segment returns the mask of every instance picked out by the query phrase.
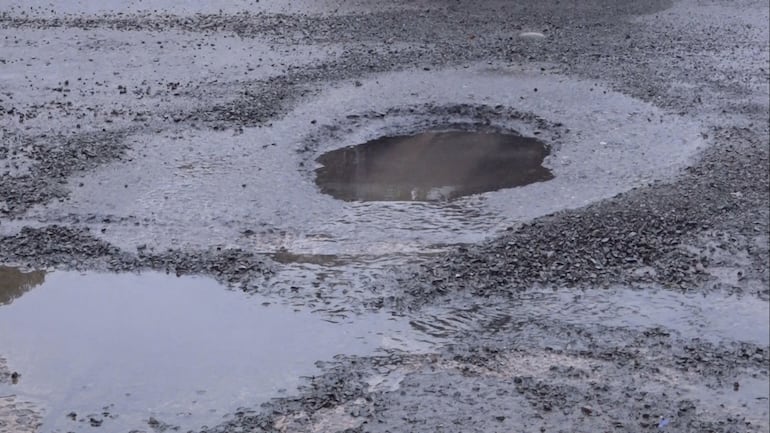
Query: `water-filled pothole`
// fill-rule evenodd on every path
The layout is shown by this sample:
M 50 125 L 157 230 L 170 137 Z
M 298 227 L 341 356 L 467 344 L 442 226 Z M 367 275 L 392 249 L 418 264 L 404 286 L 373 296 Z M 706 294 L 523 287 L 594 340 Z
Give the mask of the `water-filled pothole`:
M 151 416 L 186 430 L 219 423 L 223 415 L 236 408 L 255 405 L 293 391 L 303 377 L 317 372 L 317 360 L 329 360 L 338 354 L 368 355 L 383 349 L 410 347 L 429 349 L 429 338 L 413 332 L 406 320 L 383 313 L 354 315 L 339 311 L 333 315 L 315 314 L 307 307 L 276 304 L 275 299 L 224 290 L 212 279 L 148 273 L 139 275 L 81 274 L 70 272 L 25 272 L 0 267 L 0 296 L 10 293 L 13 303 L 0 300 L 0 358 L 21 375 L 17 383 L 0 381 L 0 395 L 33 402 L 44 410 L 42 431 L 88 432 L 97 423 L 108 431 L 149 430 Z
M 519 186 L 553 179 L 551 172 L 541 164 L 548 153 L 548 147 L 538 139 L 511 134 L 461 131 L 430 131 L 413 135 L 382 137 L 357 146 L 350 146 L 329 152 L 316 159 L 322 166 L 316 170 L 316 182 L 322 192 L 346 201 L 428 201 L 449 200 L 464 196 Z

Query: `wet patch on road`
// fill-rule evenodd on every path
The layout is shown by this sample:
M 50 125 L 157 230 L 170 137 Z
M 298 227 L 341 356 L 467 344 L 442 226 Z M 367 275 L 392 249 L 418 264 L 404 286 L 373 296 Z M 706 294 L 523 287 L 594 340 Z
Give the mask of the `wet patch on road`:
M 293 391 L 300 377 L 316 372 L 315 361 L 332 359 L 336 354 L 370 354 L 382 347 L 393 347 L 393 341 L 411 341 L 413 332 L 407 322 L 383 313 L 358 316 L 345 312 L 312 314 L 307 307 L 284 305 L 279 301 L 223 290 L 213 279 L 181 278 L 163 274 L 121 275 L 54 272 L 47 275 L 44 283 L 5 306 L 0 306 L 0 344 L 6 357 L 24 378 L 17 385 L 0 384 L 0 396 L 13 395 L 45 407 L 44 428 L 51 431 L 87 431 L 96 425 L 120 432 L 162 422 L 187 428 L 217 424 L 228 411 Z
M 699 293 L 680 293 L 652 287 L 643 289 L 626 289 L 620 288 L 573 290 L 533 290 L 501 297 L 480 298 L 469 295 L 454 295 L 434 300 L 434 305 L 422 307 L 418 318 L 413 319 L 412 326 L 428 335 L 444 338 L 472 334 L 482 339 L 495 339 L 501 334 L 520 332 L 530 322 L 554 317 L 565 324 L 576 326 L 600 325 L 610 327 L 637 330 L 660 328 L 680 338 L 697 339 L 714 344 L 740 342 L 762 346 L 770 346 L 770 304 L 751 295 L 738 295 L 725 292 Z M 533 335 L 542 345 L 559 344 L 561 336 Z
M 63 200 L 68 194 L 66 190 L 58 180 L 82 171 L 92 169 L 109 161 L 118 159 L 126 152 L 126 144 L 122 142 L 125 131 L 80 132 L 70 134 L 44 133 L 34 137 L 14 135 L 3 129 L 0 134 L 12 151 L 4 158 L 3 171 L 0 175 L 0 216 L 16 216 L 22 214 L 34 205 L 46 203 L 56 199 Z
M 163 426 L 192 428 L 223 423 L 206 431 L 230 431 L 238 427 L 294 432 L 366 427 L 366 431 L 402 430 L 439 420 L 413 406 L 418 398 L 440 413 L 455 413 L 464 429 L 471 425 L 484 429 L 520 425 L 551 428 L 569 422 L 581 431 L 613 427 L 618 420 L 649 428 L 662 418 L 689 429 L 719 426 L 727 419 L 746 420 L 762 427 L 762 391 L 767 386 L 768 334 L 768 304 L 751 296 L 679 294 L 664 290 L 532 291 L 505 298 L 449 297 L 397 318 L 381 313 L 361 316 L 309 302 L 307 294 L 299 297 L 295 306 L 291 295 L 269 298 L 224 291 L 212 280 L 155 274 L 118 275 L 54 272 L 46 275 L 45 282 L 0 309 L 0 344 L 15 366 L 23 366 L 23 380 L 12 388 L 0 384 L 0 392 L 45 408 L 44 426 L 85 432 L 97 425 L 112 429 Z M 620 399 L 627 402 L 622 421 L 611 405 Z M 237 407 L 251 407 L 269 401 L 268 410 L 239 409 L 222 419 Z M 314 367 L 316 360 L 330 360 L 340 352 L 342 358 Z M 300 376 L 314 375 L 304 387 Z M 472 413 L 483 400 L 483 413 Z M 500 383 L 511 384 L 502 396 Z
M 341 357 L 324 365 L 324 374 L 308 379 L 298 395 L 276 398 L 261 409 L 237 412 L 234 418 L 205 432 L 253 431 L 316 432 L 330 426 L 370 432 L 404 431 L 439 425 L 448 432 L 515 430 L 548 431 L 568 425 L 572 431 L 645 431 L 661 425 L 684 431 L 732 431 L 761 432 L 767 430 L 770 344 L 768 303 L 751 296 L 687 294 L 649 288 L 642 290 L 614 289 L 579 291 L 533 291 L 504 298 L 484 298 L 452 295 L 407 316 L 413 328 L 446 344 L 430 354 L 411 354 L 399 349 L 371 357 Z
M 25 401 L 19 401 L 14 395 L 5 395 L 0 391 L 0 433 L 38 433 L 42 425 L 42 413 L 40 409 L 36 404 Z
M 0 433 L 36 433 L 42 425 L 42 418 L 43 412 L 39 405 L 32 402 L 17 398 L 13 392 L 21 379 L 20 373 L 10 369 L 5 358 L 0 354 Z M 0 275 L 0 283 L 3 281 Z
M 744 332 L 754 343 L 728 341 L 757 319 L 752 296 L 768 299 L 767 240 L 767 5 L 756 0 L 677 1 L 664 1 L 579 2 L 566 9 L 558 1 L 418 3 L 369 6 L 370 0 L 298 2 L 263 0 L 256 6 L 238 1 L 220 8 L 208 2 L 103 2 L 98 5 L 66 5 L 54 12 L 37 0 L 0 12 L 0 26 L 6 37 L 0 113 L 5 148 L 0 148 L 0 260 L 89 269 L 163 269 L 173 273 L 207 273 L 229 283 L 256 287 L 266 269 L 258 256 L 268 253 L 292 267 L 276 280 L 275 293 L 295 303 L 329 311 L 330 295 L 355 303 L 363 291 L 405 310 L 426 304 L 426 315 L 410 317 L 412 324 L 443 339 L 463 335 L 465 344 L 435 356 L 409 355 L 338 359 L 297 396 L 277 401 L 255 418 L 238 409 L 232 430 L 316 431 L 329 429 L 454 432 L 511 430 L 642 431 L 767 431 L 768 347 L 761 332 Z M 556 175 L 554 180 L 444 203 L 337 203 L 315 194 L 314 161 L 321 153 L 387 136 L 411 134 L 451 122 L 484 123 L 541 139 L 554 148 L 543 164 Z M 578 321 L 597 315 L 611 323 L 573 323 L 537 308 L 546 317 L 521 317 L 491 308 L 433 310 L 429 302 L 447 293 L 478 298 L 532 291 L 540 285 L 584 296 L 585 302 L 545 297 Z M 404 276 L 360 266 L 402 253 L 398 269 L 427 248 L 447 249 L 447 241 L 469 244 L 504 232 L 503 237 L 481 246 L 465 246 Z M 573 288 L 628 284 L 647 290 L 660 283 L 670 291 L 649 296 L 577 291 Z M 681 170 L 697 153 L 682 136 L 712 144 L 696 165 Z M 82 422 L 107 426 L 120 411 L 106 406 L 87 414 L 108 416 Z M 681 290 L 708 294 L 703 301 L 676 297 Z M 1 308 L 16 308 L 35 294 L 35 288 Z M 749 297 L 712 296 L 713 287 Z M 279 2 L 298 14 L 272 15 Z M 165 430 L 166 423 L 149 417 L 146 427 Z M 329 5 L 328 16 L 307 16 L 309 11 Z M 521 113 L 548 121 L 548 127 L 521 118 Z M 298 61 L 283 62 L 294 49 L 303 50 Z M 102 147 L 76 131 L 94 131 Z M 546 38 L 520 37 L 522 32 L 538 32 Z M 408 292 L 381 290 L 385 282 Z M 253 43 L 252 37 L 267 37 L 268 46 Z M 313 108 L 291 111 L 302 100 Z M 446 66 L 469 72 L 446 75 Z M 630 21 L 628 14 L 655 13 Z M 356 284 L 341 285 L 336 273 Z M 625 192 L 598 205 L 587 204 Z
M 548 152 L 545 144 L 533 138 L 502 134 L 462 131 L 435 131 L 406 136 L 382 137 L 357 146 L 352 146 L 328 152 L 316 159 L 323 167 L 316 169 L 316 181 L 322 192 L 345 201 L 441 201 L 548 180 L 552 178 L 550 171 L 541 165 Z
M 28 218 L 52 224 L 64 218 L 105 231 L 98 235 L 122 249 L 132 250 L 139 245 L 192 248 L 208 245 L 213 235 L 224 244 L 271 254 L 282 247 L 295 254 L 388 254 L 420 251 L 430 245 L 477 242 L 499 233 L 503 227 L 568 207 L 578 207 L 675 172 L 690 160 L 702 143 L 696 124 L 592 83 L 570 80 L 522 68 L 489 69 L 488 65 L 475 65 L 473 69 L 394 73 L 326 89 L 268 127 L 226 131 L 197 130 L 131 135 L 132 148 L 124 160 L 70 179 L 70 199 L 28 212 Z M 448 202 L 422 202 L 420 206 L 398 202 L 345 202 L 320 193 L 315 183 L 316 159 L 325 153 L 388 136 L 403 136 L 440 128 L 531 136 L 547 145 L 550 152 L 541 165 L 553 174 L 553 180 L 464 197 Z M 587 103 L 602 109 L 585 110 Z

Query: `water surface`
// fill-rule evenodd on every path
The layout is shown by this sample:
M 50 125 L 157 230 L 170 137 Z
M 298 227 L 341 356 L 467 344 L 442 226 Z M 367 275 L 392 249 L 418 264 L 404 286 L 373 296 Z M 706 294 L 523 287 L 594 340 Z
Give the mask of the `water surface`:
M 91 431 L 91 418 L 101 422 L 104 431 L 146 430 L 150 416 L 186 429 L 215 424 L 239 406 L 250 407 L 294 389 L 303 375 L 316 373 L 315 361 L 332 359 L 336 354 L 369 354 L 384 346 L 392 347 L 394 341 L 409 340 L 408 324 L 383 313 L 349 317 L 344 311 L 330 317 L 269 299 L 226 290 L 210 278 L 178 277 L 155 273 L 114 275 L 55 272 L 45 276 L 45 282 L 16 298 L 12 304 L 0 306 L 0 353 L 7 359 L 9 368 L 22 374 L 18 384 L 0 386 L 0 395 L 17 395 L 20 399 L 37 402 L 45 411 L 43 431 Z M 6 269 L 2 275 L 3 286 L 31 287 L 17 282 L 18 272 Z

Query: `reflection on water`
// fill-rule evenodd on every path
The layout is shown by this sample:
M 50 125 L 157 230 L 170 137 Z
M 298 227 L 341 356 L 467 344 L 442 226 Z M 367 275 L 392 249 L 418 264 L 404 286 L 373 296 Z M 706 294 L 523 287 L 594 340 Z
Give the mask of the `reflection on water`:
M 45 271 L 40 271 L 22 272 L 16 268 L 3 266 L 0 266 L 0 305 L 6 305 L 11 303 L 15 299 L 19 298 L 26 292 L 38 285 L 42 284 L 45 280 Z
M 541 165 L 548 152 L 546 145 L 536 139 L 507 134 L 458 131 L 430 132 L 409 136 L 384 137 L 360 145 L 343 148 L 326 153 L 316 160 L 324 166 L 316 170 L 316 182 L 323 192 L 345 201 L 438 201 L 523 185 L 553 179 L 550 171 Z

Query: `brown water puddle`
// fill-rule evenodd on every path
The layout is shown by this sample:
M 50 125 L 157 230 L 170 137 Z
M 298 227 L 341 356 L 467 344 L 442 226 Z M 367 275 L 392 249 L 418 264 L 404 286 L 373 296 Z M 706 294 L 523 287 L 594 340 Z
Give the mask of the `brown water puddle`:
M 459 131 L 427 132 L 415 135 L 378 138 L 361 145 L 347 147 L 326 153 L 316 160 L 324 166 L 316 170 L 316 182 L 322 192 L 345 201 L 432 201 L 449 200 L 464 196 L 520 186 L 552 179 L 554 175 L 541 164 L 549 152 L 545 144 L 533 138 L 509 134 Z

